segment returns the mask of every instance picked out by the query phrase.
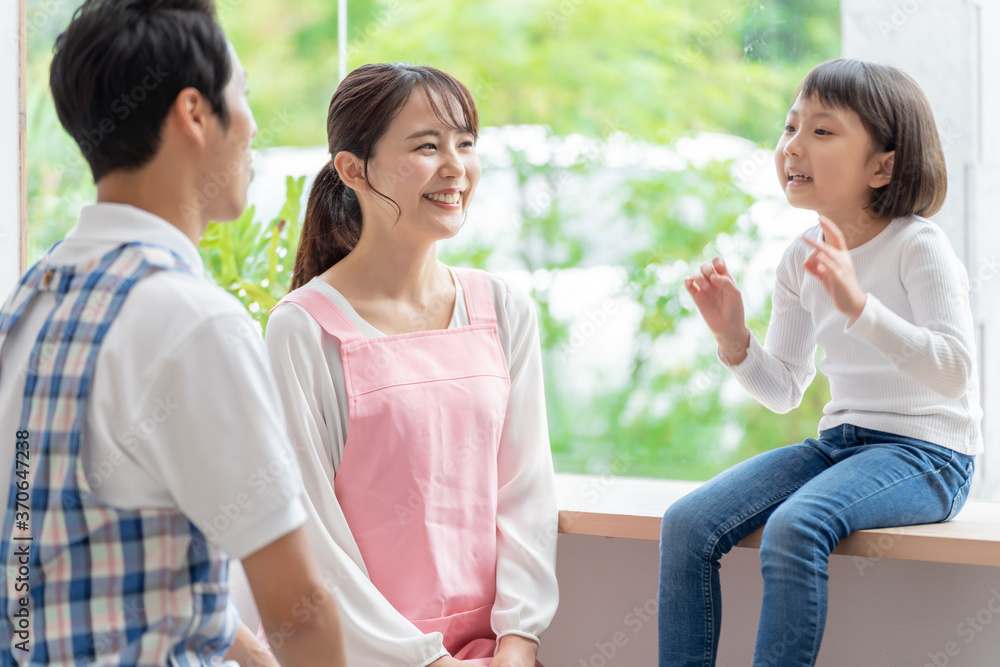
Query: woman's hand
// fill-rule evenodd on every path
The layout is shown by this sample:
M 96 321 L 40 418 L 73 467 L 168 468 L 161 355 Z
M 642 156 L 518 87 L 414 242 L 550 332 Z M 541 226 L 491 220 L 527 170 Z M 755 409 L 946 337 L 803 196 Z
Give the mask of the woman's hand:
M 825 242 L 803 237 L 804 241 L 814 249 L 803 265 L 808 272 L 819 280 L 839 311 L 847 315 L 850 324 L 854 323 L 860 316 L 866 302 L 866 294 L 859 285 L 844 235 L 838 227 L 826 218 L 821 216 L 820 224 L 824 234 Z
M 456 659 L 450 656 L 445 656 L 429 664 L 428 667 L 469 667 L 475 664 L 472 663 Z
M 506 635 L 500 638 L 496 655 L 490 663 L 490 667 L 535 667 L 538 644 L 533 640 L 517 635 Z
M 723 260 L 716 256 L 712 261 L 702 264 L 695 276 L 689 276 L 685 281 L 685 286 L 710 329 L 716 338 L 723 356 L 730 365 L 736 365 L 745 360 L 751 334 L 745 324 L 744 308 L 741 295 Z

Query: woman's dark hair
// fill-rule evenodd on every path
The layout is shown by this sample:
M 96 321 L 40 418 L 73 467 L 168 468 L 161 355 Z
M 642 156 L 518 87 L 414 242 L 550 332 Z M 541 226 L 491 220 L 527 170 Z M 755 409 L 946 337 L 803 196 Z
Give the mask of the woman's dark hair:
M 307 283 L 351 252 L 360 238 L 362 226 L 361 208 L 356 193 L 341 180 L 332 159 L 342 151 L 349 151 L 364 163 L 364 175 L 367 181 L 369 161 L 374 157 L 375 145 L 406 103 L 416 85 L 420 85 L 426 93 L 435 115 L 446 126 L 478 136 L 478 114 L 472 94 L 460 81 L 436 68 L 398 63 L 394 64 L 368 64 L 353 70 L 341 83 L 332 98 L 328 112 L 327 129 L 331 160 L 317 175 L 310 192 L 290 288 L 295 289 Z M 399 205 L 374 188 L 373 193 L 391 203 L 399 213 Z
M 67 29 L 57 38 L 50 73 L 50 85 L 60 122 L 79 146 L 92 171 L 95 182 L 116 170 L 136 170 L 150 161 L 159 150 L 163 123 L 178 94 L 187 87 L 195 87 L 207 100 L 226 128 L 230 117 L 223 92 L 233 73 L 227 38 L 216 21 L 214 0 L 87 0 L 76 11 Z
M 941 209 L 947 190 L 947 178 L 944 154 L 929 102 L 917 83 L 908 75 L 895 67 L 848 59 L 837 59 L 820 64 L 809 73 L 796 92 L 796 97 L 815 98 L 826 106 L 850 110 L 858 114 L 872 140 L 875 152 L 895 151 L 893 170 L 889 184 L 875 190 L 870 209 L 876 216 L 894 218 L 914 215 L 931 216 Z

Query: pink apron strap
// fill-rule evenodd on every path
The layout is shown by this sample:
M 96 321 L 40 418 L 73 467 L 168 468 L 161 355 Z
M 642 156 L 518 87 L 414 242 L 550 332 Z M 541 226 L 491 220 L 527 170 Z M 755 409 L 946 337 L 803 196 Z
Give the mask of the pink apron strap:
M 492 296 L 488 275 L 485 271 L 465 268 L 455 268 L 454 270 L 460 281 L 465 295 L 465 299 L 470 325 L 485 324 L 497 324 L 497 318 Z
M 275 307 L 276 308 L 285 303 L 294 303 L 305 309 L 327 333 L 338 339 L 343 346 L 352 342 L 365 340 L 364 336 L 350 320 L 325 296 L 317 290 L 305 286 L 286 295 Z

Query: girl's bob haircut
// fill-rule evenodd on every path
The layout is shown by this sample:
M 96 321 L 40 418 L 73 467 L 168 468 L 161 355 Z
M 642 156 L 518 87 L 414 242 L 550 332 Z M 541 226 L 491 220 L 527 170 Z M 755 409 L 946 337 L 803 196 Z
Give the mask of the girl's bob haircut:
M 812 70 L 798 87 L 796 97 L 812 98 L 829 107 L 844 109 L 857 113 L 871 138 L 873 153 L 894 151 L 894 164 L 890 183 L 874 191 L 870 211 L 878 217 L 898 218 L 915 215 L 930 217 L 939 211 L 945 199 L 947 188 L 947 176 L 943 150 L 928 100 L 916 82 L 907 74 L 895 67 L 851 59 L 837 59 L 823 63 Z

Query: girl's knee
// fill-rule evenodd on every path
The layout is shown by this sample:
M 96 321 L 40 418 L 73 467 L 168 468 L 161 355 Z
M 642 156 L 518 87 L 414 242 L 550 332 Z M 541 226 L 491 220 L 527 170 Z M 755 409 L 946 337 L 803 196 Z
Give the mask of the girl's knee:
M 706 504 L 695 497 L 687 496 L 674 503 L 666 510 L 661 523 L 660 543 L 661 551 L 680 548 L 689 551 L 703 551 L 715 534 L 717 527 L 714 519 L 706 509 Z
M 835 542 L 831 544 L 831 537 L 824 514 L 810 503 L 790 503 L 786 502 L 771 515 L 765 524 L 761 539 L 760 553 L 762 561 L 807 558 L 827 550 L 827 554 L 835 546 Z

